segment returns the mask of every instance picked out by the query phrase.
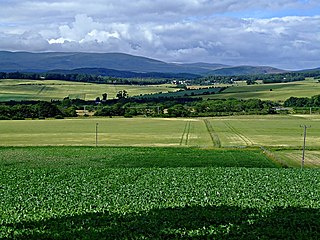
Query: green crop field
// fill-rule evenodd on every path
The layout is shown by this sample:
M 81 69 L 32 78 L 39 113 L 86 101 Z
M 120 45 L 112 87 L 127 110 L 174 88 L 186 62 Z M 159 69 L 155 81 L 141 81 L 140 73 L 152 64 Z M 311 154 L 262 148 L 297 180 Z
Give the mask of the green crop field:
M 221 93 L 213 95 L 207 95 L 202 97 L 205 99 L 209 98 L 212 99 L 230 98 L 245 99 L 250 99 L 254 98 L 264 100 L 269 100 L 282 102 L 291 97 L 310 97 L 319 94 L 320 90 L 320 83 L 316 80 L 311 78 L 304 81 L 286 83 L 268 84 L 244 85 L 245 84 L 234 85 L 228 88 Z
M 178 167 L 232 167 L 261 168 L 269 168 L 280 167 L 277 163 L 272 161 L 267 157 L 258 149 L 213 149 L 158 147 L 108 147 L 62 146 L 58 147 L 46 146 L 44 147 L 0 147 L 0 166 L 7 167 L 15 167 L 20 169 L 35 168 L 56 168 L 65 167 L 73 168 L 73 166 L 83 168 L 97 167 L 106 168 L 133 168 L 146 167 L 150 168 L 155 167 L 159 168 Z
M 88 118 L 32 120 L 0 120 L 0 239 L 320 239 L 320 115 L 276 115 L 256 116 L 252 115 L 209 118 Z M 93 99 L 105 92 L 112 98 L 117 91 L 125 89 L 131 95 L 171 90 L 166 86 L 143 87 L 103 85 L 52 81 L 2 80 L 0 84 L 0 101 L 15 100 L 37 100 L 61 99 L 67 96 Z M 318 94 L 320 84 L 310 79 L 306 81 L 293 83 L 231 87 L 225 93 L 208 96 L 213 97 L 259 98 L 282 101 L 291 96 L 310 96 Z M 300 169 L 303 138 L 302 124 L 308 126 L 305 157 L 305 169 Z
M 257 150 L 210 150 L 187 148 L 96 147 L 0 147 L 0 156 L 0 239 L 226 239 L 318 239 L 320 235 L 320 175 L 317 169 L 279 169 Z
M 96 142 L 96 123 L 98 123 L 97 140 L 98 146 L 156 146 L 216 148 L 266 147 L 280 160 L 289 166 L 296 166 L 300 164 L 301 152 L 303 141 L 303 129 L 300 125 L 312 126 L 308 129 L 307 136 L 306 167 L 320 166 L 319 156 L 317 152 L 320 148 L 320 115 L 267 115 L 265 116 L 241 116 L 197 119 L 179 118 L 166 119 L 162 118 L 94 118 L 51 120 L 4 120 L 0 122 L 0 146 L 40 146 L 49 145 L 58 146 L 62 145 L 71 146 L 94 146 Z M 286 151 L 281 152 L 279 148 Z
M 99 95 L 100 99 L 103 93 L 107 93 L 109 99 L 115 98 L 118 91 L 125 90 L 128 92 L 129 96 L 144 94 L 173 91 L 178 90 L 171 85 L 155 85 L 149 86 L 127 85 L 96 84 L 53 80 L 18 80 L 0 80 L 0 101 L 18 100 L 16 101 L 25 100 L 44 100 L 48 101 L 52 99 L 61 100 L 66 97 L 75 98 L 79 98 L 87 100 L 95 100 Z

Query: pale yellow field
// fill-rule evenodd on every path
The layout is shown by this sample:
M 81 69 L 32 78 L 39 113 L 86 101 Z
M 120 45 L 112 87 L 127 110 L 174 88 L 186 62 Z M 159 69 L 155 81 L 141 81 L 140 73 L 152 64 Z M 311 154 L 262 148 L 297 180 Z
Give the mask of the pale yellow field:
M 86 100 L 94 100 L 98 97 L 102 98 L 103 93 L 108 93 L 108 99 L 116 98 L 118 91 L 126 90 L 130 96 L 136 96 L 136 95 L 153 93 L 173 91 L 179 90 L 172 85 L 153 85 L 149 86 L 131 85 L 96 84 L 91 83 L 87 83 L 52 80 L 11 80 L 5 79 L 0 81 L 0 101 L 19 100 L 44 100 L 48 101 L 52 99 L 57 100 L 61 100 L 66 97 L 75 98 L 80 98 Z
M 277 157 L 292 166 L 299 165 L 303 140 L 303 129 L 300 125 L 311 125 L 307 132 L 307 151 L 312 150 L 311 152 L 306 152 L 306 165 L 313 166 L 320 166 L 319 152 L 320 148 L 320 115 L 278 115 L 274 116 L 269 115 L 265 116 L 242 116 L 211 118 L 172 118 L 168 119 L 162 118 L 86 118 L 55 120 L 6 120 L 0 121 L 0 146 L 29 146 L 52 145 L 70 145 L 95 146 L 95 127 L 98 122 L 98 146 L 178 146 L 212 148 L 223 147 L 221 148 L 266 147 Z M 277 151 L 273 149 L 279 149 L 284 151 Z

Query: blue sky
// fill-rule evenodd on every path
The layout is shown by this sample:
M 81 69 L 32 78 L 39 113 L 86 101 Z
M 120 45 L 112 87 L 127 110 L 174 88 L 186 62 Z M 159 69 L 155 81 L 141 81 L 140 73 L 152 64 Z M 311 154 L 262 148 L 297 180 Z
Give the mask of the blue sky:
M 56 0 L 9 0 L 0 0 L 0 50 L 41 52 L 46 51 L 117 52 L 121 52 L 153 58 L 169 62 L 210 62 L 234 65 L 268 65 L 285 69 L 298 69 L 320 67 L 320 0 L 303 1 L 299 0 L 248 0 L 244 1 L 230 0 L 138 0 L 134 1 L 120 0 L 72 0 L 68 1 Z

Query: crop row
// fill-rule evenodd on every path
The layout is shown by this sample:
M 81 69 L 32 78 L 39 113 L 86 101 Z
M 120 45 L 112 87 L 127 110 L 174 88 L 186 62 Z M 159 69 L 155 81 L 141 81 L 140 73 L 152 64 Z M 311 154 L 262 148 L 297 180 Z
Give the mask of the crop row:
M 17 168 L 59 168 L 64 167 L 68 168 L 91 167 L 109 167 L 113 168 L 132 167 L 159 167 L 163 168 L 174 167 L 253 167 L 262 168 L 277 167 L 276 163 L 274 163 L 263 154 L 261 150 L 257 149 L 203 149 L 193 148 L 147 147 L 0 147 L 0 167 Z
M 318 239 L 320 235 L 320 170 L 279 169 L 275 168 L 194 168 L 190 167 L 162 168 L 142 168 L 68 167 L 63 165 L 56 168 L 17 168 L 8 166 L 0 170 L 0 239 L 14 238 L 19 239 L 149 239 L 177 238 L 258 239 Z

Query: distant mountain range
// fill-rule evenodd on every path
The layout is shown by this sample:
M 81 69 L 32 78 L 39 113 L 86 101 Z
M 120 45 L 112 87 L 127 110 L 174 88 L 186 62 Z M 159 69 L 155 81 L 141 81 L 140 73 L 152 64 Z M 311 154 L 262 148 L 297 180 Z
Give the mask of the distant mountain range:
M 230 66 L 221 64 L 209 63 L 191 63 L 187 64 L 173 63 L 169 63 L 149 58 L 120 53 L 95 53 L 61 52 L 32 53 L 28 52 L 18 52 L 0 51 L 0 72 L 42 72 L 71 73 L 82 73 L 99 75 L 117 77 L 162 77 L 164 78 L 169 76 L 174 77 L 179 77 L 193 78 L 208 75 L 232 75 L 255 74 L 282 73 L 286 71 L 284 70 L 266 66 Z

